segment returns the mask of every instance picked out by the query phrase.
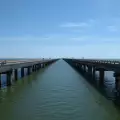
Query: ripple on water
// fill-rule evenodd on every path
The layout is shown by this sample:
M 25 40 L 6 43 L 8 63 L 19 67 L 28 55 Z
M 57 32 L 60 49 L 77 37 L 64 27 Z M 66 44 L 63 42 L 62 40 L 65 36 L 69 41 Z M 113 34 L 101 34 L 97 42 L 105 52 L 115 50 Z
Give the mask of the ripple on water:
M 111 103 L 110 103 L 89 84 L 87 83 L 85 79 L 74 70 L 67 64 L 63 61 L 59 61 L 54 64 L 53 64 L 42 72 L 39 72 L 39 74 L 34 76 L 27 77 L 21 80 L 17 81 L 16 85 L 13 88 L 9 89 L 8 88 L 6 92 L 1 91 L 0 96 L 7 100 L 2 101 L 3 104 L 0 104 L 0 114 L 2 118 L 2 120 L 8 120 L 6 119 L 13 120 L 66 120 L 74 120 L 72 119 L 79 120 L 117 120 L 117 117 L 120 118 L 120 115 L 115 111 L 117 111 Z

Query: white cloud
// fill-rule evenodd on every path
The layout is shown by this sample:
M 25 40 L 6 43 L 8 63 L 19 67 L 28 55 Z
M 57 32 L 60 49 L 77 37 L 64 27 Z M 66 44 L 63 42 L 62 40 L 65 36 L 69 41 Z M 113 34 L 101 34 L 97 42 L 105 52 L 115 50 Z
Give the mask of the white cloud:
M 71 28 L 83 28 L 92 26 L 95 22 L 95 20 L 93 19 L 89 19 L 88 21 L 82 22 L 69 22 L 61 24 L 60 27 Z
M 69 40 L 81 42 L 88 41 L 92 38 L 87 36 L 86 36 L 83 36 L 79 37 L 74 37 Z
M 97 36 L 93 35 L 95 36 L 90 35 L 78 36 L 79 35 L 75 36 L 76 35 L 72 36 L 73 35 L 69 36 L 61 34 L 57 35 L 59 34 L 55 35 L 47 35 L 47 37 L 43 37 L 45 36 L 41 37 L 40 36 L 38 37 L 31 36 L 23 37 L 0 37 L 1 46 L 3 42 L 4 46 L 8 40 L 9 41 L 11 45 L 14 41 L 14 43 L 19 43 L 16 45 L 26 44 L 31 45 L 29 44 L 40 45 L 45 45 L 43 46 L 47 45 L 51 46 L 62 45 L 76 45 L 83 46 L 93 44 L 97 44 L 95 45 L 99 44 L 110 43 L 120 44 L 120 37 L 109 37 Z
M 95 43 L 93 44 L 104 43 L 102 44 L 107 43 L 117 43 L 115 42 L 120 43 L 120 37 L 107 37 L 93 36 L 79 36 L 81 37 L 76 37 L 69 39 L 75 42 L 78 42 L 88 44 L 92 44 Z
M 61 27 L 65 27 L 69 28 L 74 27 L 88 27 L 90 25 L 87 23 L 83 22 L 79 23 L 69 22 L 68 23 L 62 24 Z
M 107 26 L 107 29 L 112 32 L 114 32 L 118 31 L 118 28 L 116 26 L 112 25 L 111 26 Z
M 6 41 L 4 42 L 9 41 L 19 41 L 21 42 L 24 41 L 22 42 L 27 41 L 32 41 L 30 42 L 35 41 L 52 41 L 56 40 L 54 41 L 60 40 L 64 38 L 64 40 L 67 36 L 63 34 L 47 34 L 49 35 L 39 36 L 28 35 L 22 36 L 14 36 L 10 37 L 12 36 L 5 37 L 1 37 L 0 35 L 0 43 L 2 41 Z
M 0 41 L 39 41 L 50 40 L 50 37 L 41 37 L 37 36 L 39 37 L 35 36 L 19 36 L 15 37 L 0 37 Z

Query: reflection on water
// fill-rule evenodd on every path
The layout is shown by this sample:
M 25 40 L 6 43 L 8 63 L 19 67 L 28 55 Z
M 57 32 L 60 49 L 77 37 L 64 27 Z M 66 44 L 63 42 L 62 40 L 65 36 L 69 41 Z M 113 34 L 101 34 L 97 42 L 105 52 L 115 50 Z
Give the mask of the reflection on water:
M 80 70 L 79 68 L 75 68 L 75 66 L 73 66 L 77 71 L 85 77 L 87 81 L 91 83 L 92 85 L 98 89 L 99 89 L 99 92 L 102 92 L 105 96 L 108 100 L 109 99 L 114 100 L 116 96 L 115 97 L 116 92 L 115 83 L 115 78 L 113 76 L 114 72 L 112 71 L 105 71 L 104 82 L 105 83 L 101 86 L 99 82 L 100 81 L 99 78 L 99 71 L 96 71 L 95 74 L 95 78 L 93 81 L 92 76 L 87 76 L 89 75 L 85 72 Z M 86 67 L 86 71 L 88 70 Z
M 0 120 L 54 120 L 74 120 L 72 119 L 79 120 L 120 120 L 120 114 L 119 112 L 111 101 L 106 99 L 79 74 L 66 63 L 64 61 L 60 60 L 47 68 L 40 71 L 22 79 L 19 79 L 13 86 L 6 88 L 1 89 L 0 94 L 0 115 L 2 119 Z
M 114 99 L 115 85 L 115 78 L 113 77 L 113 73 L 115 72 L 111 71 L 105 71 L 105 74 L 104 85 L 102 89 L 103 89 L 106 95 L 109 99 Z M 99 73 L 97 70 L 96 75 L 96 80 L 99 81 Z

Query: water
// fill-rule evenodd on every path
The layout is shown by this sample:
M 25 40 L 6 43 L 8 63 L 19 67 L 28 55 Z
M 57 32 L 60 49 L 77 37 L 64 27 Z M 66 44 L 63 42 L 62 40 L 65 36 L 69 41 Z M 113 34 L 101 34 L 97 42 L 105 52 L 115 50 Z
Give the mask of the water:
M 104 97 L 94 88 L 79 74 L 66 63 L 61 60 L 57 62 L 46 68 L 41 70 L 37 73 L 32 74 L 32 75 L 23 79 L 18 80 L 14 85 L 8 88 L 3 88 L 0 92 L 0 114 L 1 120 L 74 120 L 72 119 L 79 120 L 120 120 L 120 116 L 119 109 L 118 111 L 112 102 L 112 101 L 108 100 Z

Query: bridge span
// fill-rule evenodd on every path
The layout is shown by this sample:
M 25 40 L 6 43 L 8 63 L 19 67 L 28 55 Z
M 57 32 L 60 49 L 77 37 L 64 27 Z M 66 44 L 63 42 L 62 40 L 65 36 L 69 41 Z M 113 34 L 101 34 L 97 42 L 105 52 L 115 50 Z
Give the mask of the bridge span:
M 8 76 L 2 76 L 2 83 L 4 82 L 3 77 L 5 77 L 5 81 L 9 87 L 2 87 L 0 91 L 0 115 L 2 120 L 22 120 L 20 119 L 27 120 L 36 120 L 41 119 L 48 120 L 74 120 L 72 119 L 79 120 L 94 120 L 92 119 L 99 120 L 120 120 L 120 112 L 118 108 L 120 104 L 120 100 L 119 97 L 113 96 L 113 99 L 108 99 L 111 97 L 112 93 L 108 95 L 105 93 L 110 93 L 109 89 L 105 89 L 109 86 L 109 82 L 111 84 L 110 80 L 107 82 L 100 79 L 104 77 L 105 70 L 112 70 L 118 74 L 119 72 L 119 61 L 113 62 L 107 62 L 102 60 L 96 61 L 98 60 L 78 59 L 64 59 L 62 60 L 55 59 L 43 60 L 31 60 L 12 64 L 7 62 L 7 64 L 1 67 L 1 75 L 5 74 Z M 99 71 L 101 72 L 99 81 L 99 84 L 103 86 L 98 87 L 100 86 L 92 87 L 98 84 L 94 84 L 91 80 L 96 81 L 94 82 L 98 83 L 95 78 L 94 80 L 95 75 L 95 71 Z M 12 75 L 15 74 L 14 78 L 15 84 L 12 84 Z M 115 86 L 113 82 L 110 87 Z M 93 85 L 88 83 L 89 80 Z M 104 93 L 101 93 L 101 88 Z M 20 73 L 21 77 L 17 74 Z M 27 76 L 25 75 L 27 71 Z M 117 90 L 120 87 L 118 86 Z M 86 78 L 88 78 L 87 80 L 86 82 Z M 107 66 L 110 65 L 111 67 Z M 106 97 L 103 96 L 106 95 Z M 9 68 L 4 68 L 7 67 Z
M 120 60 L 112 60 L 96 59 L 66 59 L 64 58 L 65 61 L 75 68 L 81 71 L 82 72 L 87 73 L 87 75 L 91 77 L 94 81 L 95 77 L 95 71 L 99 71 L 99 78 L 100 76 L 99 81 L 99 82 L 101 86 L 104 82 L 105 75 L 105 71 L 112 71 L 114 72 L 113 76 L 115 77 L 115 81 L 116 89 L 120 89 Z
M 120 60 L 116 60 L 110 59 L 112 60 L 100 59 L 73 59 L 63 58 L 63 60 L 64 60 L 72 66 L 80 71 L 85 73 L 91 77 L 93 80 L 95 77 L 95 72 L 98 71 L 99 71 L 99 82 L 101 86 L 104 83 L 105 71 L 112 71 L 114 72 L 113 76 L 115 77 L 115 81 L 116 89 L 119 89 L 120 87 Z M 59 59 L 27 59 L 25 60 L 6 60 L 6 64 L 0 66 L 0 78 L 1 78 L 1 74 L 6 74 L 7 76 L 7 86 L 11 85 L 13 78 L 16 81 L 18 78 L 18 69 L 21 69 L 21 77 L 24 77 L 24 70 L 26 67 L 28 76 L 29 74 L 38 70 L 42 67 L 49 65 L 54 62 L 58 60 Z M 0 87 L 1 85 L 1 80 L 0 81 Z M 2 62 L 1 60 L 0 63 Z M 13 77 L 14 75 L 14 78 Z
M 38 71 L 28 76 L 21 78 L 16 81 L 14 85 L 7 87 L 2 88 L 0 91 L 0 116 L 2 120 L 36 120 L 74 120 L 72 119 L 79 120 L 120 120 L 120 113 L 119 111 L 111 100 L 105 98 L 100 92 L 87 82 L 85 78 L 74 69 L 70 66 L 71 65 L 72 65 L 76 68 L 82 73 L 82 70 L 80 71 L 80 67 L 75 67 L 76 66 L 76 62 L 70 62 L 71 60 L 65 60 L 71 64 L 69 66 L 65 61 L 61 60 L 57 60 L 59 61 L 55 62 L 47 67 L 42 68 Z M 88 73 L 89 72 L 83 72 L 87 75 Z M 91 81 L 89 77 L 87 81 Z M 77 65 L 78 66 L 78 62 Z M 87 71 L 87 67 L 86 70 Z
M 6 74 L 7 76 L 7 86 L 10 86 L 12 83 L 13 78 L 15 82 L 16 81 L 18 80 L 18 69 L 21 69 L 21 77 L 24 77 L 24 70 L 26 67 L 27 71 L 27 75 L 30 75 L 31 73 L 36 71 L 43 67 L 47 66 L 56 61 L 58 59 L 29 59 L 27 60 L 5 60 L 6 62 L 6 64 L 0 66 L 0 88 L 1 86 L 1 74 Z M 1 63 L 3 62 L 1 61 L 0 61 Z

